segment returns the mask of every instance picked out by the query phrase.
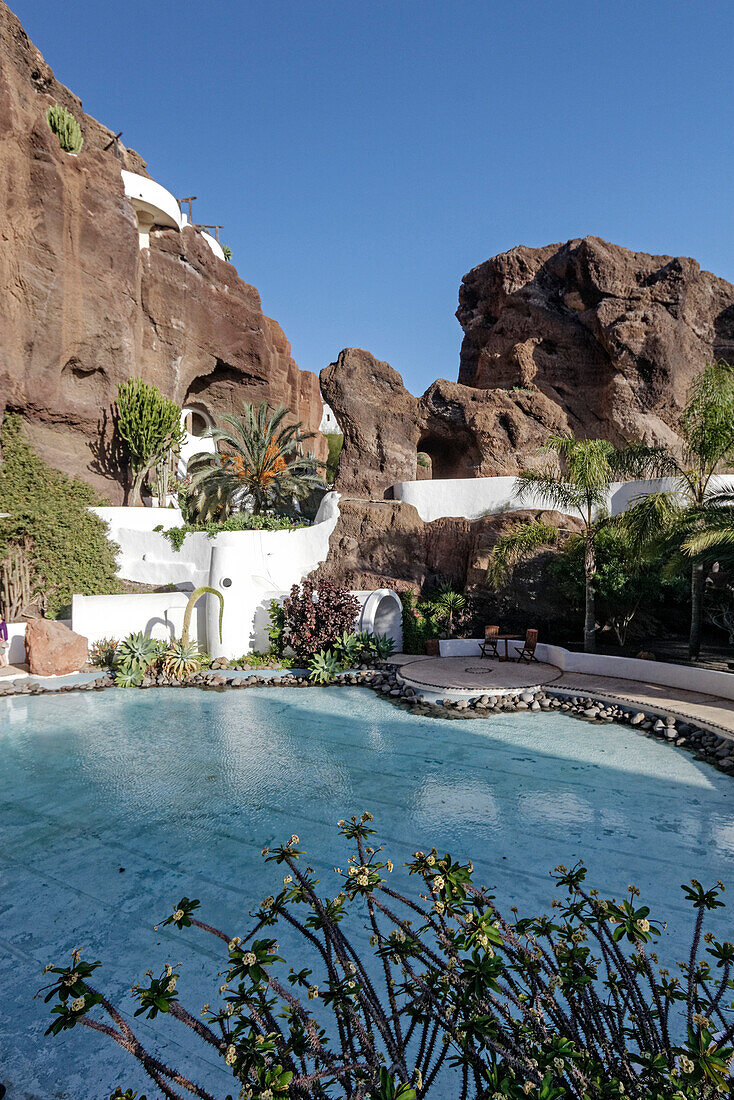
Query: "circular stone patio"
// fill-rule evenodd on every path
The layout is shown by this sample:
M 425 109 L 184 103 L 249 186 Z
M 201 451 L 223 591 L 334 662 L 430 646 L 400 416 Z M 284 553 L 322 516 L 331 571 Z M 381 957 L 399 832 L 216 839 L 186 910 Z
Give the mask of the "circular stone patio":
M 438 658 L 418 658 L 412 661 L 407 660 L 399 667 L 399 678 L 422 694 L 439 695 L 478 693 L 495 696 L 526 690 L 536 690 L 557 680 L 563 675 L 561 669 L 550 664 L 535 662 L 528 664 L 523 662 L 484 660 L 476 656 Z

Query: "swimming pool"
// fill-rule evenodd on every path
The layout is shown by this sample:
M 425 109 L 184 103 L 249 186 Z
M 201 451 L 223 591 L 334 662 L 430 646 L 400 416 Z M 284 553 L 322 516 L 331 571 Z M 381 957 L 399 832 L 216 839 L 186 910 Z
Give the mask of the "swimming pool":
M 584 856 L 592 885 L 619 895 L 634 881 L 653 910 L 674 922 L 659 948 L 671 961 L 680 957 L 691 922 L 678 885 L 695 875 L 707 884 L 719 877 L 734 887 L 734 792 L 732 781 L 683 752 L 619 726 L 593 726 L 556 714 L 499 714 L 478 722 L 439 721 L 399 711 L 363 688 L 254 688 L 227 692 L 156 689 L 0 699 L 0 746 L 3 782 L 0 798 L 0 970 L 4 994 L 0 1017 L 0 1077 L 11 1100 L 100 1100 L 121 1083 L 156 1094 L 128 1055 L 82 1028 L 53 1041 L 42 1038 L 49 1019 L 46 1005 L 32 999 L 44 965 L 83 945 L 85 958 L 103 960 L 98 983 L 127 1011 L 134 1005 L 126 990 L 150 966 L 182 960 L 181 999 L 196 1011 L 212 996 L 223 959 L 200 933 L 153 932 L 152 927 L 183 894 L 202 899 L 202 917 L 235 935 L 248 927 L 246 911 L 280 882 L 278 868 L 262 866 L 260 849 L 297 832 L 324 884 L 345 853 L 335 829 L 336 819 L 368 808 L 396 865 L 417 848 L 437 847 L 474 860 L 478 880 L 494 886 L 501 905 L 518 904 L 522 913 L 547 911 L 552 893 L 548 870 Z M 174 1027 L 163 1053 L 223 1096 L 233 1083 L 214 1054 L 186 1058 L 176 1042 L 189 1036 Z M 144 1042 L 161 1031 L 137 1020 L 135 1024 Z M 731 923 L 728 909 L 718 913 L 720 928 Z

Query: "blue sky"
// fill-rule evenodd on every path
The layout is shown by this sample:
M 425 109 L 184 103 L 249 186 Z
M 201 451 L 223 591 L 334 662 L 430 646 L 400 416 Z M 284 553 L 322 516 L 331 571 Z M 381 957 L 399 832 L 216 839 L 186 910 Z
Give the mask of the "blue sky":
M 86 110 L 114 129 L 147 159 L 151 175 L 177 195 L 197 194 L 196 220 L 222 223 L 239 275 L 259 288 L 265 311 L 282 323 L 299 366 L 317 371 L 350 344 L 367 348 L 399 369 L 412 392 L 422 392 L 437 377 L 457 378 L 461 331 L 454 317 L 460 277 L 474 265 L 517 244 L 540 245 L 592 233 L 635 250 L 694 256 L 702 266 L 734 281 L 733 215 L 734 145 L 732 134 L 734 3 L 699 0 L 285 0 L 131 0 L 115 5 L 93 0 L 11 0 L 11 6 L 60 79 L 82 97 Z

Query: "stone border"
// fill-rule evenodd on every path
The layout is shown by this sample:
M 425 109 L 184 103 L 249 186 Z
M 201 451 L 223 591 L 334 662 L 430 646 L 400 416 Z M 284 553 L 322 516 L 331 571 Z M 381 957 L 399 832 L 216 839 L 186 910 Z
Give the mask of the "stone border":
M 626 725 L 645 735 L 691 751 L 695 759 L 706 762 L 728 775 L 734 775 L 734 740 L 689 722 L 681 716 L 661 716 L 605 698 L 576 693 L 571 690 L 521 690 L 501 696 L 478 695 L 470 698 L 448 698 L 435 702 L 425 700 L 414 688 L 400 681 L 399 666 L 385 662 L 373 668 L 363 667 L 341 673 L 331 686 L 362 686 L 370 688 L 401 709 L 424 716 L 445 719 L 481 719 L 500 713 L 534 713 L 558 711 L 595 725 L 615 723 Z M 161 676 L 144 680 L 137 690 L 159 687 L 181 688 L 196 687 L 205 690 L 245 689 L 252 687 L 282 687 L 317 688 L 322 686 L 294 673 L 268 677 L 255 673 L 233 674 L 228 670 L 210 670 L 180 681 Z M 5 697 L 99 691 L 115 687 L 110 673 L 101 672 L 98 678 L 84 682 L 60 685 L 46 685 L 32 679 L 0 685 L 0 699 Z

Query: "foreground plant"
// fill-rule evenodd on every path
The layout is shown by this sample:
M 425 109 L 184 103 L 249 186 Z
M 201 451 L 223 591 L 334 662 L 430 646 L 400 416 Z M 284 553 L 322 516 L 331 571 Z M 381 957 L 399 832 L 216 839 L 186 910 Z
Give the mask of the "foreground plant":
M 557 867 L 553 877 L 562 898 L 553 900 L 553 916 L 505 917 L 486 888 L 474 884 L 472 863 L 457 862 L 448 854 L 416 852 L 407 867 L 421 881 L 418 897 L 406 896 L 389 885 L 393 864 L 373 842 L 370 813 L 338 825 L 353 849 L 344 870 L 336 868 L 337 890 L 323 891 L 296 837 L 262 855 L 286 872 L 278 892 L 264 899 L 242 939 L 198 920 L 199 900 L 183 897 L 161 926 L 198 929 L 222 943 L 224 974 L 217 1005 L 206 1004 L 197 1016 L 179 998 L 180 969 L 168 965 L 133 988 L 140 1015 L 151 1021 L 164 1014 L 183 1024 L 230 1067 L 238 1100 L 341 1097 L 356 1100 L 415 1100 L 429 1096 L 454 1100 L 706 1100 L 731 1094 L 734 1017 L 731 999 L 734 946 L 703 933 L 704 914 L 721 906 L 722 884 L 708 890 L 695 880 L 683 890 L 696 915 L 691 950 L 678 979 L 662 968 L 650 946 L 661 930 L 632 885 L 623 900 L 607 899 L 585 886 L 585 867 Z M 134 1055 L 166 1098 L 216 1100 L 207 1090 L 147 1052 L 122 1013 L 89 981 L 101 963 L 84 963 L 76 950 L 68 966 L 48 967 L 53 983 L 43 991 L 55 1017 L 47 1032 L 55 1035 L 81 1024 L 103 1033 Z M 277 928 L 294 930 L 303 942 L 294 967 L 281 956 Z M 366 926 L 375 955 L 359 950 L 353 935 Z

